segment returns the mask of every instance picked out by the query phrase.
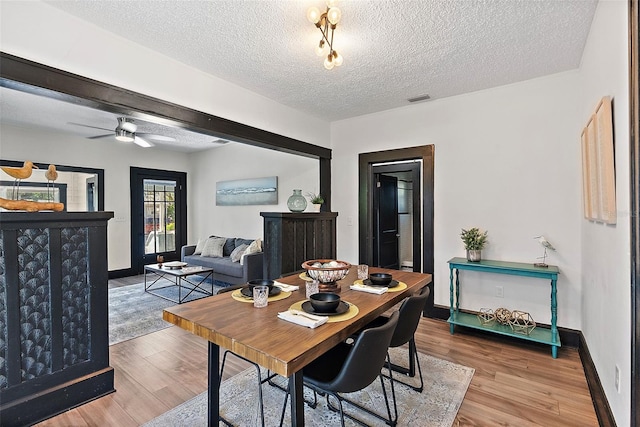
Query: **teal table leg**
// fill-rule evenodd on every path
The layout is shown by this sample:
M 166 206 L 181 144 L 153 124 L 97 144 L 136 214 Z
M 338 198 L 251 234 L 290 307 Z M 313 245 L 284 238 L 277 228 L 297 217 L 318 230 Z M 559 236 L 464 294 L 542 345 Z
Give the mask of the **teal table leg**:
M 453 269 L 450 265 L 449 268 L 449 315 L 451 320 L 453 320 Z M 453 330 L 455 325 L 451 322 L 449 325 L 449 331 L 453 336 Z
M 459 299 L 460 301 L 459 294 L 459 288 L 460 290 L 459 281 L 459 271 L 460 270 L 456 269 L 455 292 L 455 297 L 456 301 L 455 305 L 456 305 L 455 311 L 458 312 L 459 310 Z
M 551 280 L 551 329 L 552 341 L 556 344 L 558 341 L 557 316 L 557 288 L 556 284 L 557 280 L 555 278 Z M 557 354 L 558 348 L 556 345 L 552 345 L 552 354 L 553 358 L 557 358 Z
M 453 273 L 453 269 L 454 268 L 450 267 L 450 318 L 453 319 L 454 311 L 454 302 Z M 450 325 L 450 333 L 453 334 L 454 332 L 454 325 L 452 322 Z

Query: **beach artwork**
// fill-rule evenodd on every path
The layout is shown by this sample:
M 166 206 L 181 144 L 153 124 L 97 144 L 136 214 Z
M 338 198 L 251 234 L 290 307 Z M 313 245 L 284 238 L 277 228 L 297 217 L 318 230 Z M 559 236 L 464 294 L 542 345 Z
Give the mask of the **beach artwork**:
M 222 206 L 249 205 L 278 205 L 277 182 L 277 176 L 258 178 L 224 181 L 220 181 L 216 183 L 216 206 Z

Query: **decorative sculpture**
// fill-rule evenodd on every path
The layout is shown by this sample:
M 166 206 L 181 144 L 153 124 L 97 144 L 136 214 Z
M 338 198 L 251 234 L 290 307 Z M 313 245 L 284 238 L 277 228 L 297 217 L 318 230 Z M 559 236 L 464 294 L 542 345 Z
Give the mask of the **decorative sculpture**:
M 22 167 L 14 167 L 4 166 L 0 167 L 3 171 L 9 175 L 14 178 L 14 182 L 12 192 L 12 199 L 17 200 L 19 193 L 19 187 L 21 179 L 26 179 L 30 177 L 34 168 L 39 169 L 30 161 L 25 161 Z
M 53 187 L 53 184 L 56 180 L 58 177 L 58 173 L 57 173 L 55 165 L 51 164 L 48 167 L 47 171 L 45 172 L 45 176 L 47 179 L 47 195 L 50 202 L 52 200 L 52 196 L 50 190 L 50 183 Z
M 542 259 L 542 263 L 534 263 L 534 266 L 539 267 L 546 268 L 549 266 L 546 264 L 547 250 L 548 249 L 555 251 L 556 250 L 544 236 L 541 235 L 539 236 L 534 237 L 534 239 L 537 239 L 540 244 L 544 247 L 544 253 L 542 257 L 538 257 L 538 259 Z
M 19 200 L 19 186 L 21 180 L 29 178 L 32 174 L 34 168 L 39 169 L 30 161 L 25 161 L 22 167 L 12 167 L 6 166 L 0 167 L 3 171 L 15 179 L 12 191 L 12 199 L 8 199 L 0 198 L 0 207 L 9 210 L 21 210 L 29 212 L 46 211 L 64 211 L 64 204 L 55 202 L 39 202 L 27 200 Z M 44 173 L 47 180 L 47 194 L 50 201 L 49 183 L 55 181 L 58 175 L 54 165 L 49 165 L 48 170 Z
M 511 313 L 511 319 L 509 324 L 514 332 L 528 335 L 534 330 L 536 326 L 535 322 L 529 313 L 521 311 L 515 310 Z
M 488 308 L 480 308 L 479 312 L 478 312 L 477 316 L 479 320 L 482 325 L 487 325 L 492 323 L 496 321 L 496 316 L 492 309 Z
M 495 317 L 496 319 L 500 324 L 507 325 L 510 323 L 512 314 L 511 311 L 505 308 L 497 308 L 495 311 Z

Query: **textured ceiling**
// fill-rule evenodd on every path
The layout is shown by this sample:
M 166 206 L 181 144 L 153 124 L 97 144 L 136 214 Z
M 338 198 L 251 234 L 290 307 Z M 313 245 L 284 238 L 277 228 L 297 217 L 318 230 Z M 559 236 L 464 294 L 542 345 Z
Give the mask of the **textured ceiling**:
M 212 1 L 48 1 L 52 5 L 128 39 L 206 72 L 246 88 L 291 107 L 331 121 L 407 105 L 407 99 L 428 93 L 434 99 L 480 90 L 578 68 L 597 2 L 593 0 L 433 0 L 337 1 L 343 15 L 335 35 L 335 46 L 344 58 L 344 66 L 327 71 L 314 51 L 321 34 L 305 17 L 308 6 L 325 4 L 318 0 L 279 1 L 269 0 L 216 0 Z
M 46 1 L 51 5 L 141 45 L 281 103 L 328 121 L 333 121 L 408 105 L 408 98 L 429 94 L 432 100 L 503 85 L 578 68 L 598 0 L 395 0 L 375 1 L 337 0 L 342 11 L 342 19 L 335 34 L 335 47 L 344 58 L 344 64 L 329 71 L 324 69 L 321 58 L 315 55 L 314 49 L 320 38 L 320 33 L 305 17 L 308 6 L 324 7 L 321 0 L 279 0 L 147 1 L 82 0 L 78 1 Z M 101 122 L 87 122 L 93 126 L 115 128 L 115 116 L 103 113 Z M 144 129 L 140 131 L 167 134 L 161 129 Z M 203 143 L 209 148 L 212 140 L 209 136 Z M 81 122 L 76 118 L 68 117 L 64 121 Z M 10 106 L 5 101 L 3 116 Z M 173 149 L 194 150 L 186 146 Z

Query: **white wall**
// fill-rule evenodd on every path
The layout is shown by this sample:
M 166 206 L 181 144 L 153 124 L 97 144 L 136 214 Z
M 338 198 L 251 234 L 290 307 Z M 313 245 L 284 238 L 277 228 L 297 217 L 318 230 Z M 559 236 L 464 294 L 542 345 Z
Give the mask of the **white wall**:
M 329 146 L 329 124 L 325 122 L 190 67 L 115 35 L 41 2 L 1 1 L 0 6 L 0 50 L 21 57 L 188 107 L 310 143 L 322 146 Z M 119 250 L 110 250 L 109 266 L 111 270 L 129 267 L 128 225 L 129 211 L 129 197 L 109 196 L 110 189 L 128 189 L 129 172 L 106 177 L 107 194 L 106 209 L 116 211 L 117 221 L 110 221 L 109 237 L 128 246 Z M 39 158 L 31 145 L 20 147 L 8 139 L 2 143 L 2 158 L 21 160 L 28 157 L 36 161 L 72 164 L 70 160 L 64 161 L 67 150 L 58 151 L 55 156 L 43 155 Z M 196 228 L 190 223 L 188 233 L 191 238 L 213 226 L 207 220 L 195 221 L 202 200 L 199 195 L 207 193 L 189 177 L 193 193 L 189 194 L 190 218 Z M 188 169 L 189 162 L 183 155 L 155 154 L 140 161 L 150 167 L 173 170 Z M 78 151 L 78 165 L 101 167 L 107 169 L 125 166 L 114 152 L 100 153 L 81 156 Z M 258 229 L 252 224 L 247 231 L 248 236 L 258 234 Z M 239 178 L 256 176 L 254 170 L 247 170 L 245 175 L 237 174 Z M 191 159 L 201 165 L 199 154 Z M 221 166 L 224 170 L 230 165 L 223 161 Z M 170 156 L 174 161 L 166 162 L 165 156 Z M 302 180 L 301 184 L 307 184 L 308 177 Z M 203 209 L 209 208 L 202 202 Z M 109 165 L 104 165 L 105 158 Z
M 434 101 L 333 123 L 332 129 L 334 209 L 340 212 L 338 224 L 338 254 L 340 259 L 358 261 L 358 174 L 357 153 L 431 144 L 435 145 L 435 304 L 449 305 L 449 273 L 447 261 L 454 256 L 465 256 L 459 234 L 461 229 L 476 226 L 489 231 L 489 245 L 483 252 L 483 258 L 533 263 L 543 250 L 532 237 L 543 234 L 559 249 L 549 257 L 548 263 L 560 265 L 561 274 L 558 285 L 558 322 L 560 326 L 581 329 L 580 233 L 581 203 L 580 167 L 577 72 L 570 72 L 456 97 Z M 550 323 L 549 285 L 530 279 L 515 279 L 509 276 L 481 275 L 464 272 L 461 300 L 461 307 L 477 310 L 482 307 L 519 309 L 529 311 L 537 321 Z M 504 285 L 504 298 L 494 298 L 496 284 Z M 348 217 L 353 218 L 353 226 L 348 225 Z
M 192 173 L 188 178 L 188 188 L 191 195 L 188 210 L 190 228 L 188 241 L 195 244 L 199 238 L 214 234 L 226 237 L 263 238 L 263 219 L 259 212 L 288 212 L 287 199 L 293 193 L 293 189 L 303 189 L 302 194 L 319 191 L 319 160 L 240 144 L 229 144 L 217 149 L 191 154 Z M 215 200 L 216 182 L 239 179 L 266 177 L 278 176 L 278 205 L 234 206 L 216 206 Z
M 612 226 L 585 220 L 580 221 L 581 230 L 582 276 L 583 287 L 582 302 L 582 330 L 618 426 L 630 426 L 631 348 L 630 311 L 631 307 L 630 278 L 630 258 L 629 135 L 628 70 L 628 48 L 627 3 L 622 1 L 601 1 L 598 6 L 582 61 L 580 76 L 580 89 L 581 95 L 579 107 L 581 123 L 585 125 L 601 97 L 608 95 L 612 97 L 614 117 L 617 224 Z M 621 368 L 621 392 L 615 390 L 615 365 Z
M 0 6 L 0 50 L 18 56 L 174 103 L 314 144 L 324 146 L 329 146 L 329 130 L 328 123 L 207 74 L 99 28 L 40 1 L 1 1 Z
M 104 169 L 105 203 L 105 211 L 114 211 L 114 218 L 108 222 L 108 270 L 125 269 L 131 267 L 130 234 L 130 187 L 129 182 L 131 166 L 186 172 L 190 171 L 189 158 L 187 154 L 153 149 L 145 149 L 133 144 L 123 144 L 110 140 L 92 140 L 63 133 L 56 133 L 33 128 L 26 129 L 21 127 L 3 125 L 0 130 L 1 151 L 0 155 L 1 159 L 22 161 L 27 160 L 49 164 L 53 164 Z

